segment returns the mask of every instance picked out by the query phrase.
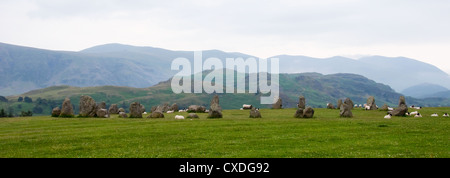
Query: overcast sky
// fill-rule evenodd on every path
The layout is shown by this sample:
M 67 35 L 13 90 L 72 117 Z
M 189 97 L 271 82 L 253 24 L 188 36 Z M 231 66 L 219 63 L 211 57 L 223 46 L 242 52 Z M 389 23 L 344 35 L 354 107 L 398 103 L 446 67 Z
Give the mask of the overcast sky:
M 0 42 L 48 49 L 77 51 L 97 45 L 108 43 L 120 43 L 141 46 L 150 46 L 176 50 L 196 50 L 217 49 L 229 52 L 240 52 L 261 57 L 267 57 L 283 54 L 317 57 L 345 56 L 354 57 L 369 55 L 380 55 L 393 57 L 402 56 L 417 59 L 434 65 L 449 73 L 450 69 L 450 1 L 446 0 L 308 0 L 275 1 L 255 0 L 250 1 L 238 0 L 193 0 L 173 1 L 169 0 L 159 1 L 137 0 L 0 0 Z

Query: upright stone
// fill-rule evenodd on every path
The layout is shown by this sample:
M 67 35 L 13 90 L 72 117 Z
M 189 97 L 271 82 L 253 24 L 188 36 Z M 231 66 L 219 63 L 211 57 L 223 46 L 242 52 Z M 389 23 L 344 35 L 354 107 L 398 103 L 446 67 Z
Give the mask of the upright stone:
M 351 109 L 353 109 L 354 105 L 353 101 L 349 98 L 345 98 L 347 99 L 343 102 L 346 104 L 351 106 Z
M 222 109 L 220 105 L 219 104 L 219 99 L 218 95 L 215 95 L 211 101 L 210 110 L 209 108 L 208 118 L 221 118 L 223 117 L 222 113 Z
M 80 97 L 79 110 L 80 114 L 78 114 L 82 117 L 95 117 L 96 115 L 96 103 L 94 99 L 89 96 L 85 95 L 84 95 Z
M 108 110 L 110 114 L 118 114 L 119 112 L 119 110 L 117 104 L 112 104 L 109 108 L 109 110 Z
M 179 110 L 179 108 L 177 104 L 175 103 L 170 107 L 170 111 L 171 110 L 175 112 L 178 112 Z
M 300 96 L 299 99 L 298 108 L 300 108 L 305 109 L 306 107 L 306 100 L 304 96 Z
M 340 112 L 340 116 L 343 117 L 353 117 L 352 111 L 351 111 L 353 107 L 353 103 L 348 97 L 345 102 L 342 105 L 341 103 Z
M 61 113 L 61 109 L 58 107 L 56 107 L 52 109 L 52 115 L 50 116 L 55 117 L 59 117 Z
M 367 100 L 367 106 L 369 106 L 369 110 L 377 110 L 377 106 L 376 105 L 374 96 L 370 96 Z
M 66 98 L 63 103 L 62 106 L 61 113 L 59 117 L 74 117 L 74 113 L 73 106 L 71 103 L 70 99 L 68 98 Z
M 134 102 L 130 104 L 130 109 L 129 107 L 130 112 L 130 116 L 128 117 L 133 118 L 142 118 L 142 113 L 144 112 L 141 112 L 141 104 L 138 102 Z
M 303 118 L 313 118 L 314 114 L 314 109 L 310 107 L 306 108 L 303 112 Z
M 147 116 L 147 118 L 164 118 L 164 116 L 163 112 L 164 106 L 158 106 L 154 108 L 152 106 L 152 110 L 153 110 L 150 115 Z
M 250 111 L 250 118 L 262 118 L 261 114 L 260 114 L 259 110 L 255 110 L 257 109 L 253 107 Z
M 276 103 L 273 104 L 272 108 L 275 109 L 282 109 L 282 99 L 280 98 L 278 98 L 276 102 Z
M 399 100 L 399 104 L 398 108 L 397 108 L 394 110 L 390 112 L 393 116 L 406 116 L 404 115 L 408 112 L 408 108 L 406 104 L 405 97 L 403 96 L 401 96 Z
M 162 108 L 162 112 L 164 113 L 168 113 L 166 112 L 169 111 L 170 107 L 168 103 L 164 103 Z

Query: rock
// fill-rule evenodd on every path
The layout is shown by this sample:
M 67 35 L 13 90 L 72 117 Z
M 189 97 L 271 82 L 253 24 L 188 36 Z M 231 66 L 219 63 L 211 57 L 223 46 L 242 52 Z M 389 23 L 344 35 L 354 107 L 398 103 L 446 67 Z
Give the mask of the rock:
M 314 114 L 314 109 L 310 107 L 306 108 L 303 112 L 303 118 L 313 118 Z
M 340 116 L 343 117 L 353 117 L 352 110 L 351 112 L 353 105 L 351 104 L 349 104 L 345 102 L 341 105 L 340 110 Z
M 108 112 L 111 114 L 118 114 L 119 112 L 119 110 L 117 104 L 112 104 L 109 108 Z
M 375 102 L 375 98 L 372 96 L 370 96 L 367 100 L 367 106 L 371 107 L 368 109 L 370 110 L 376 110 L 378 109 Z
M 219 99 L 218 95 L 215 95 L 211 101 L 211 104 L 208 115 L 208 118 L 221 118 L 223 117 L 222 113 L 222 109 L 220 105 L 219 104 Z
M 124 112 L 119 112 L 119 117 L 123 118 L 127 118 L 128 117 L 126 113 Z
M 302 108 L 298 108 L 294 116 L 296 118 L 303 118 L 304 110 Z
M 54 117 L 59 117 L 61 113 L 61 109 L 58 107 L 56 107 L 52 109 L 52 113 L 51 116 Z
M 157 108 L 157 106 L 152 106 L 151 111 L 152 112 L 154 112 Z
M 189 113 L 187 117 L 188 118 L 199 118 L 199 116 L 195 113 Z
M 178 112 L 179 110 L 179 108 L 177 104 L 175 103 L 170 107 L 170 111 L 171 110 L 175 112 Z
M 121 112 L 125 112 L 125 109 L 123 108 L 119 108 L 118 110 L 119 114 Z
M 393 115 L 394 116 L 406 116 L 404 115 L 408 112 L 408 108 L 406 104 L 405 97 L 403 96 L 401 96 L 399 100 L 399 104 L 398 108 L 397 108 L 389 113 Z
M 130 113 L 128 114 L 130 114 L 129 118 L 142 118 L 142 113 L 144 112 L 141 112 L 141 104 L 138 102 L 134 102 L 130 104 L 130 108 L 129 109 Z
M 384 104 L 381 108 L 382 111 L 388 111 L 389 110 L 389 106 L 386 104 Z
M 273 104 L 272 109 L 282 109 L 282 99 L 280 98 L 278 98 L 276 103 Z
M 342 99 L 339 99 L 337 102 L 337 107 L 336 108 L 340 109 L 342 104 L 343 104 Z
M 332 103 L 328 103 L 327 105 L 327 109 L 335 109 L 334 105 Z
M 103 101 L 97 105 L 97 110 L 100 109 L 106 109 L 106 103 Z
M 78 114 L 82 117 L 95 117 L 96 115 L 96 103 L 94 99 L 89 96 L 85 95 L 84 95 L 80 97 L 79 110 L 80 114 Z
M 353 101 L 349 98 L 345 98 L 347 99 L 343 102 L 346 104 L 352 107 L 350 108 L 353 109 L 354 105 Z
M 299 99 L 298 108 L 300 108 L 305 109 L 306 107 L 306 100 L 304 96 L 300 96 Z
M 167 113 L 168 110 L 169 112 L 170 107 L 168 103 L 164 103 L 162 107 L 162 111 L 163 113 Z
M 206 107 L 197 105 L 192 105 L 188 107 L 188 112 L 199 113 L 204 113 L 206 109 Z
M 107 110 L 105 109 L 98 109 L 96 113 L 97 117 L 102 118 L 109 118 L 109 115 Z
M 257 109 L 253 107 L 250 111 L 250 118 L 262 118 L 262 117 L 259 110 L 255 110 Z
M 61 113 L 59 117 L 74 117 L 74 113 L 73 106 L 71 103 L 70 99 L 68 98 L 66 98 L 63 103 L 62 106 Z
M 148 116 L 146 117 L 149 118 L 164 118 L 164 114 L 163 113 L 156 110 L 153 112 Z

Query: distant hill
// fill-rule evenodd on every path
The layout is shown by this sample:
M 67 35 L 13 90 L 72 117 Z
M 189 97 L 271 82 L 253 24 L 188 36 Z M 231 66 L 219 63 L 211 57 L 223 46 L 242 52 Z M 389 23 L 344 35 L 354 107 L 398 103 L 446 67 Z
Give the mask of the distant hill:
M 71 98 L 72 102 L 75 106 L 77 112 L 80 95 L 90 95 L 98 102 L 105 101 L 109 107 L 110 104 L 117 104 L 121 107 L 128 109 L 130 102 L 139 101 L 148 109 L 154 106 L 166 103 L 178 103 L 180 107 L 187 107 L 193 104 L 208 106 L 212 97 L 210 94 L 173 94 L 170 85 L 170 80 L 169 80 L 148 88 L 138 88 L 111 86 L 83 87 L 59 86 L 36 90 L 19 95 L 7 97 L 9 101 L 8 103 L 0 103 L 0 108 L 12 107 L 17 112 L 24 110 L 36 110 L 36 106 L 42 108 L 44 114 L 49 114 L 52 107 L 60 106 L 62 101 L 66 97 Z M 307 105 L 314 107 L 326 107 L 326 103 L 330 102 L 336 105 L 336 100 L 350 97 L 355 103 L 364 104 L 368 96 L 375 96 L 377 105 L 381 106 L 385 103 L 395 107 L 398 103 L 398 99 L 401 95 L 386 85 L 377 83 L 362 76 L 353 74 L 340 74 L 324 75 L 316 73 L 305 73 L 301 74 L 280 74 L 280 90 L 284 107 L 295 107 L 298 101 L 299 95 L 304 95 L 307 101 Z M 257 107 L 270 109 L 271 105 L 260 105 L 260 94 L 248 94 L 219 94 L 221 106 L 225 109 L 238 109 L 244 104 L 251 104 Z M 411 105 L 430 106 L 450 106 L 450 99 L 428 99 L 418 100 L 407 96 L 407 104 Z M 33 98 L 33 103 L 17 102 L 20 96 L 27 96 Z M 37 104 L 38 101 L 44 104 Z
M 280 67 L 284 73 L 293 73 L 316 72 L 324 74 L 345 73 L 352 73 L 364 76 L 377 82 L 389 85 L 390 86 L 397 91 L 402 91 L 407 88 L 423 83 L 427 83 L 443 85 L 445 87 L 450 88 L 450 76 L 446 73 L 432 65 L 412 59 L 401 57 L 397 57 L 393 58 L 389 57 L 377 56 L 366 57 L 356 60 L 343 57 L 335 57 L 322 59 L 303 56 L 298 56 L 280 55 L 282 56 L 274 56 L 280 59 Z
M 145 88 L 167 80 L 177 72 L 169 70 L 173 59 L 180 57 L 186 58 L 193 61 L 193 51 L 176 51 L 151 47 L 141 47 L 119 44 L 109 44 L 92 47 L 78 52 L 54 51 L 19 46 L 0 43 L 0 96 L 16 95 L 36 89 L 46 88 L 51 86 L 66 85 L 79 87 L 102 86 L 106 85 Z M 401 91 L 409 87 L 422 83 L 440 84 L 450 89 L 450 79 L 448 74 L 431 65 L 416 60 L 401 57 L 393 58 L 378 56 L 367 57 L 356 60 L 343 57 L 335 57 L 323 59 L 300 56 L 281 55 L 276 57 L 280 59 L 280 73 L 296 73 L 315 72 L 324 74 L 351 73 L 362 75 L 379 83 L 387 84 L 397 91 Z M 245 59 L 254 56 L 233 52 L 225 52 L 218 50 L 205 50 L 202 58 L 217 57 L 225 64 L 224 59 L 241 57 Z
M 419 98 L 438 97 L 445 97 L 445 93 L 449 93 L 449 90 L 446 88 L 442 86 L 434 84 L 425 83 L 410 87 L 402 91 L 403 95 Z

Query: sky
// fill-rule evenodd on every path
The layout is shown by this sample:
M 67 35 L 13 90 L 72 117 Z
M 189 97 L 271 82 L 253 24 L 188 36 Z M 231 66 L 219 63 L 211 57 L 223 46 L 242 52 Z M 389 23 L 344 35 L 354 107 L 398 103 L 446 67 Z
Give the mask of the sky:
M 109 43 L 120 43 L 129 45 L 158 47 L 173 50 L 202 50 L 215 49 L 231 52 L 239 52 L 264 58 L 282 54 L 307 56 L 323 58 L 337 56 L 356 58 L 363 56 L 378 55 L 393 57 L 403 56 L 432 64 L 450 74 L 450 1 L 446 0 L 286 0 L 269 1 L 265 0 L 186 0 L 181 1 L 168 0 L 160 1 L 136 0 L 0 0 L 0 42 L 46 49 L 57 50 L 77 51 L 98 45 Z

